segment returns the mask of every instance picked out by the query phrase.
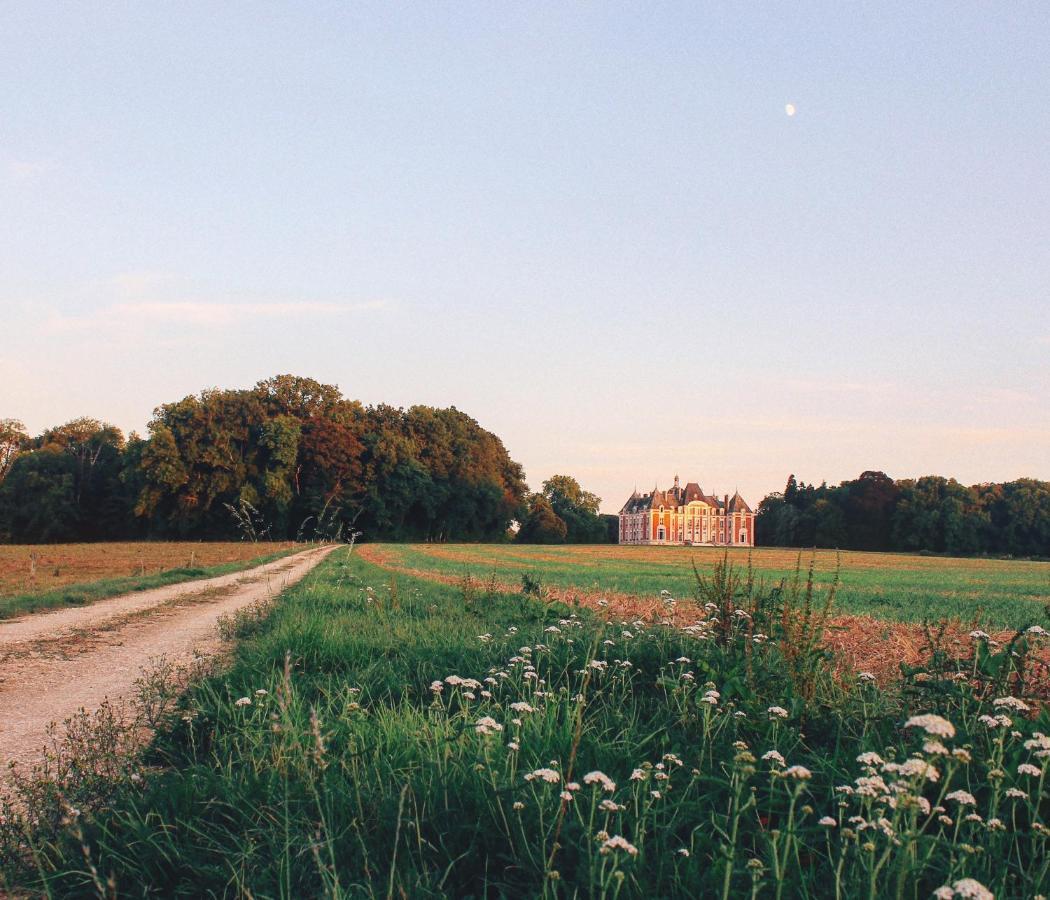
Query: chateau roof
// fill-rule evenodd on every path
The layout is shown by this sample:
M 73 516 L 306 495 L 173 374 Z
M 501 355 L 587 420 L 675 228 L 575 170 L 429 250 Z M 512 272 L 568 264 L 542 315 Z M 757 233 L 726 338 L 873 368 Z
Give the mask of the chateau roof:
M 698 483 L 689 481 L 684 488 L 672 488 L 662 492 L 655 485 L 652 492 L 641 495 L 635 490 L 622 509 L 621 513 L 634 513 L 646 510 L 657 509 L 661 507 L 673 509 L 694 502 L 702 502 L 716 509 L 725 509 L 729 512 L 753 512 L 737 491 L 728 503 L 712 495 L 706 495 Z
M 737 490 L 729 502 L 728 512 L 752 512 L 751 509 L 741 496 Z

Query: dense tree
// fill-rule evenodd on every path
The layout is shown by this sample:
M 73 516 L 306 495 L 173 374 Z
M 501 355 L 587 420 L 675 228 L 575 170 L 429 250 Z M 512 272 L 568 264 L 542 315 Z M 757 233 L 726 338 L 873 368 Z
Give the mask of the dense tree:
M 127 535 L 132 503 L 123 475 L 125 442 L 122 433 L 113 426 L 88 418 L 81 418 L 46 431 L 38 437 L 26 442 L 0 487 L 0 531 L 7 539 L 28 542 L 79 540 L 84 541 L 116 539 Z
M 956 555 L 995 554 L 1050 557 L 1050 483 L 1026 478 L 1003 484 L 986 484 L 969 487 L 937 475 L 895 482 L 883 473 L 869 471 L 836 487 L 805 485 L 791 476 L 784 492 L 767 495 L 758 506 L 756 521 L 756 542 L 764 545 L 835 547 L 847 549 L 925 551 Z
M 547 499 L 556 515 L 565 523 L 567 531 L 565 539 L 567 543 L 601 543 L 607 540 L 607 527 L 599 515 L 600 498 L 582 488 L 575 478 L 565 475 L 554 475 L 542 484 L 542 493 Z
M 518 532 L 518 540 L 525 543 L 548 544 L 564 543 L 567 535 L 567 526 L 554 510 L 549 499 L 543 493 L 530 496 L 527 514 Z
M 521 467 L 511 459 L 500 439 L 459 410 L 413 406 L 407 411 L 384 405 L 368 408 L 342 397 L 335 387 L 292 376 L 280 376 L 258 383 L 251 391 L 213 391 L 160 407 L 150 427 L 151 438 L 142 455 L 145 481 L 138 512 L 153 519 L 155 530 L 207 537 L 230 533 L 230 508 L 248 504 L 276 535 L 308 537 L 344 533 L 352 526 L 370 537 L 425 540 L 491 540 L 502 536 L 510 522 L 523 514 L 526 490 Z
M 16 419 L 6 418 L 0 420 L 0 484 L 4 480 L 14 463 L 18 455 L 29 443 L 29 436 L 22 422 Z

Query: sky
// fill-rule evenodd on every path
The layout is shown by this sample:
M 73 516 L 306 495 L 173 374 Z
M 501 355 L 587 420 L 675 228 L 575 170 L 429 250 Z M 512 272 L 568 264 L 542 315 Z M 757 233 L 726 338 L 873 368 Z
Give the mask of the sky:
M 835 483 L 875 468 L 901 479 L 936 472 L 968 483 L 1050 475 L 1050 4 L 1042 3 L 323 3 L 37 3 L 0 3 L 0 417 L 21 418 L 32 432 L 87 414 L 142 433 L 156 405 L 213 387 L 245 387 L 279 372 L 315 377 L 366 403 L 454 405 L 500 436 L 535 490 L 552 473 L 573 474 L 615 512 L 634 488 L 667 487 L 676 473 L 717 495 L 737 489 L 753 504 L 788 478 Z

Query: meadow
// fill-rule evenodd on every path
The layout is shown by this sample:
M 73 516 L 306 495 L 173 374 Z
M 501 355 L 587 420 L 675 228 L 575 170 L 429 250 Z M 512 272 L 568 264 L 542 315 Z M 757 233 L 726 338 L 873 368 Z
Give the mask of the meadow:
M 256 543 L 243 541 L 206 543 L 188 542 L 132 542 L 32 545 L 0 545 L 0 619 L 36 610 L 83 604 L 119 594 L 229 573 L 285 555 L 299 547 L 292 542 Z
M 866 616 L 893 622 L 956 619 L 968 624 L 978 620 L 986 628 L 1017 628 L 1034 623 L 1050 628 L 1050 563 L 1013 560 L 953 558 L 884 553 L 818 551 L 801 553 L 803 568 L 813 563 L 816 575 L 827 583 L 839 571 L 836 606 L 839 613 Z M 693 563 L 706 572 L 723 556 L 724 550 L 703 548 L 599 545 L 565 546 L 451 544 L 366 544 L 360 549 L 371 560 L 400 571 L 458 578 L 468 574 L 483 581 L 495 574 L 500 581 L 518 584 L 524 573 L 551 588 L 571 589 L 592 597 L 609 593 L 652 598 L 667 590 L 677 597 L 690 597 L 694 590 Z M 800 558 L 799 550 L 778 548 L 730 549 L 729 558 L 741 568 L 751 562 L 757 577 L 771 585 L 792 575 Z
M 808 605 L 806 583 L 776 593 L 746 583 L 725 567 L 715 567 L 681 600 L 664 593 L 661 613 L 645 620 L 619 621 L 606 606 L 579 607 L 470 580 L 446 583 L 384 570 L 356 552 L 338 551 L 273 605 L 239 616 L 226 630 L 236 639 L 231 669 L 195 685 L 164 720 L 146 757 L 109 760 L 97 778 L 89 767 L 55 766 L 34 789 L 31 815 L 0 814 L 0 869 L 8 887 L 60 896 L 159 895 L 185 897 L 771 897 L 1022 898 L 1046 892 L 1049 869 L 1046 787 L 1050 758 L 1050 714 L 1027 696 L 1025 660 L 1049 639 L 1037 626 L 1000 651 L 978 634 L 959 657 L 942 656 L 898 683 L 884 688 L 864 673 L 842 679 L 821 647 L 822 617 Z M 674 626 L 676 611 L 690 605 L 692 625 Z

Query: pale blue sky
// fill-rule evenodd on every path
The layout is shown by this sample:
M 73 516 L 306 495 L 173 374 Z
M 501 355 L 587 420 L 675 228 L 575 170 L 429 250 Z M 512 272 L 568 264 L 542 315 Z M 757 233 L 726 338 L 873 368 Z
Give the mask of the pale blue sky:
M 676 471 L 713 492 L 740 490 L 754 502 L 794 472 L 802 479 L 838 481 L 875 467 L 901 478 L 935 471 L 968 482 L 1050 474 L 1050 7 L 1046 3 L 678 4 L 45 3 L 0 3 L 0 415 L 22 418 L 33 431 L 84 413 L 142 430 L 155 404 L 212 386 L 246 386 L 273 373 L 294 372 L 334 383 L 363 402 L 454 404 L 500 435 L 535 487 L 554 471 L 572 473 L 616 510 L 633 487 L 665 486 Z

